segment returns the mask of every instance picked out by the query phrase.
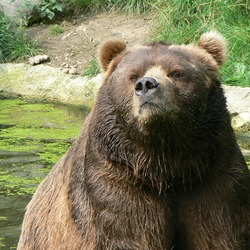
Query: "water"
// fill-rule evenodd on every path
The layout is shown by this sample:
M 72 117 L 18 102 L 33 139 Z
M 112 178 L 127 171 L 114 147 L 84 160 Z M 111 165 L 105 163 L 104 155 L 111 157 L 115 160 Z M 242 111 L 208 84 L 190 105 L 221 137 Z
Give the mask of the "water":
M 19 236 L 25 208 L 37 186 L 51 169 L 51 168 L 66 151 L 70 146 L 75 138 L 79 135 L 83 122 L 90 110 L 87 110 L 51 104 L 30 103 L 19 100 L 0 100 L 0 249 L 16 249 Z M 243 147 L 250 149 L 250 140 L 238 135 Z M 250 160 L 250 151 L 245 150 L 246 157 Z
M 84 120 L 89 111 L 70 107 L 51 104 L 29 103 L 19 100 L 0 100 L 0 249 L 16 249 L 17 244 L 20 233 L 20 226 L 22 222 L 25 208 L 38 184 L 47 174 L 58 160 L 67 150 L 75 139 L 79 134 Z

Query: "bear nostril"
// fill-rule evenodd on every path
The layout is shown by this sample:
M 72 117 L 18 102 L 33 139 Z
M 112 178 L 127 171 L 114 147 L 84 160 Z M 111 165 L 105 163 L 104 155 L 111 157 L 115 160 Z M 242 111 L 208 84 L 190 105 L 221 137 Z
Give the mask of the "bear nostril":
M 153 93 L 159 85 L 159 83 L 154 78 L 150 77 L 142 77 L 144 78 L 140 78 L 135 84 L 135 91 L 137 95 L 143 95 L 147 94 L 148 95 Z M 150 89 L 150 94 L 149 92 Z
M 135 90 L 138 91 L 144 90 L 143 89 L 143 85 L 141 81 L 137 81 L 135 86 Z
M 152 78 L 152 81 L 151 79 L 146 81 L 145 84 L 146 88 L 148 89 L 152 89 L 157 87 L 158 85 L 158 84 L 155 79 Z

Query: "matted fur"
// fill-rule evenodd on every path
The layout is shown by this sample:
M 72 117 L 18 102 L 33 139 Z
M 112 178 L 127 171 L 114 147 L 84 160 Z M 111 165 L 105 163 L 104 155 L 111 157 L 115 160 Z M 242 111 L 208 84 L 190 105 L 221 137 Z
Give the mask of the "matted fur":
M 211 32 L 202 36 L 198 45 L 174 45 L 162 43 L 155 43 L 129 50 L 125 50 L 125 43 L 116 40 L 105 42 L 100 51 L 100 62 L 105 75 L 105 80 L 99 91 L 95 105 L 85 122 L 82 132 L 71 148 L 39 186 L 27 209 L 18 246 L 19 250 L 43 249 L 98 250 L 250 250 L 250 177 L 248 168 L 236 141 L 222 88 L 218 79 L 219 69 L 225 59 L 225 40 L 216 32 Z M 157 82 L 151 94 L 138 95 L 135 90 L 136 84 L 146 77 Z

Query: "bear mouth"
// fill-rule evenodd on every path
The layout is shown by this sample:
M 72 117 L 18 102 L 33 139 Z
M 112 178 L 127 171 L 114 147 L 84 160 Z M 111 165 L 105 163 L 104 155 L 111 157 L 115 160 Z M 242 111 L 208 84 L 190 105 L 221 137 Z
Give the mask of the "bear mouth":
M 160 115 L 158 114 L 163 112 L 162 111 L 160 107 L 155 103 L 151 101 L 146 100 L 141 102 L 138 108 L 138 114 L 142 116 L 149 117 L 147 118 L 152 117 L 156 115 Z
M 155 103 L 146 99 L 145 100 L 141 100 L 140 103 L 140 108 L 154 108 L 152 107 L 157 106 Z
M 140 107 L 142 108 L 147 107 L 154 106 L 154 104 L 148 101 L 143 101 L 145 102 L 142 102 Z
M 171 101 L 171 98 L 168 98 L 162 95 L 146 96 L 138 96 L 134 95 L 133 102 L 132 116 L 136 118 L 141 122 L 145 122 L 149 123 L 154 121 L 156 120 L 158 121 L 164 119 L 168 119 L 172 120 L 176 115 L 177 114 L 179 109 L 177 105 Z
M 144 100 L 140 102 L 135 109 L 135 113 L 134 114 L 141 120 L 148 120 L 146 121 L 153 120 L 157 117 L 157 120 L 159 117 L 171 119 L 170 117 L 175 114 L 178 113 L 178 108 L 168 102 L 163 104 L 162 102 L 155 102 L 151 100 Z

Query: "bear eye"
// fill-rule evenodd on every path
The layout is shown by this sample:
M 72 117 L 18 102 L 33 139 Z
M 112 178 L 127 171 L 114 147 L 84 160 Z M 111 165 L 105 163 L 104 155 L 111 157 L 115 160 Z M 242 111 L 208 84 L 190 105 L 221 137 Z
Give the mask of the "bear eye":
M 167 77 L 178 78 L 179 78 L 183 76 L 183 72 L 179 70 L 175 70 L 173 71 L 167 75 L 169 76 Z
M 136 75 L 134 74 L 130 76 L 130 80 L 134 82 L 136 82 L 137 81 L 139 77 Z

